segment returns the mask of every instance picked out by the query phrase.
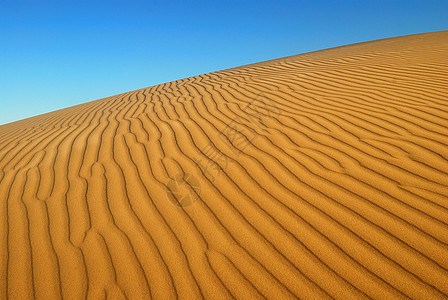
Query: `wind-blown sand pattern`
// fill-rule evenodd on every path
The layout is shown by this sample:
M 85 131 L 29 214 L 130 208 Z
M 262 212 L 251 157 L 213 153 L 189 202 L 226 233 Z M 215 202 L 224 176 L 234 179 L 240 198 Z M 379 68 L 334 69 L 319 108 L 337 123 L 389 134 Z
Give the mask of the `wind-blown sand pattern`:
M 399 298 L 436 299 L 448 298 L 448 32 L 438 32 L 369 42 L 304 54 L 197 76 L 126 93 L 9 124 L 0 127 L 0 298 L 21 299 L 101 299 L 196 298 L 225 299 L 360 298 L 393 299 Z

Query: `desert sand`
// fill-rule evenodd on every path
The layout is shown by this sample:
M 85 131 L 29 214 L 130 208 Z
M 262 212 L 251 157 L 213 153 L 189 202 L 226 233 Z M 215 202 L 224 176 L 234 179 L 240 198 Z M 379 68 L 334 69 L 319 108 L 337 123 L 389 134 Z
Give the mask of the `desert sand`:
M 126 299 L 232 299 L 354 298 L 397 299 L 443 299 L 448 293 L 448 32 L 437 32 L 381 40 L 328 49 L 205 74 L 125 93 L 9 124 L 0 126 L 0 299 Z

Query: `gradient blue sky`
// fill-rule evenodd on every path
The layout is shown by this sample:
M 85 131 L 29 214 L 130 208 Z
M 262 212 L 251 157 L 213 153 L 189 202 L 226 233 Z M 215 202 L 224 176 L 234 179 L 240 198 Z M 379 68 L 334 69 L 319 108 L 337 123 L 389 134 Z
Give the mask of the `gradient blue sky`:
M 213 0 L 195 1 L 152 1 L 112 0 L 103 1 L 67 0 L 50 1 L 40 0 L 0 0 L 0 125 L 9 122 L 124 92 L 204 73 L 271 59 L 347 44 L 389 37 L 448 29 L 448 0 L 360 0 L 256 1 Z

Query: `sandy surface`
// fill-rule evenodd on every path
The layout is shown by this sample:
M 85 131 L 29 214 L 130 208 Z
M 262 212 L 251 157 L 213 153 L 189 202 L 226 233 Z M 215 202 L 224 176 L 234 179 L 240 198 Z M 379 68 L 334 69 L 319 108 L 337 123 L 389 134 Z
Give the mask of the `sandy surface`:
M 94 299 L 201 298 L 220 299 L 361 298 L 394 299 L 399 298 L 440 299 L 448 296 L 448 32 L 439 32 L 370 42 L 314 52 L 197 76 L 122 94 L 6 125 L 0 127 L 0 299 L 59 299 Z

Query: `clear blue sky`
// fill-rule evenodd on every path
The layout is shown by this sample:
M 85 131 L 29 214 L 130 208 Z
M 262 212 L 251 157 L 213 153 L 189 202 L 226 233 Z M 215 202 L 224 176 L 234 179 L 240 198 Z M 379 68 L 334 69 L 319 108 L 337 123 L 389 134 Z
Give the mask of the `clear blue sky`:
M 352 43 L 388 37 L 448 29 L 448 0 L 421 0 L 342 0 L 252 1 L 216 0 L 192 1 L 74 0 L 49 1 L 43 0 L 0 0 L 0 125 L 5 123 L 124 92 L 204 73 L 271 59 Z

